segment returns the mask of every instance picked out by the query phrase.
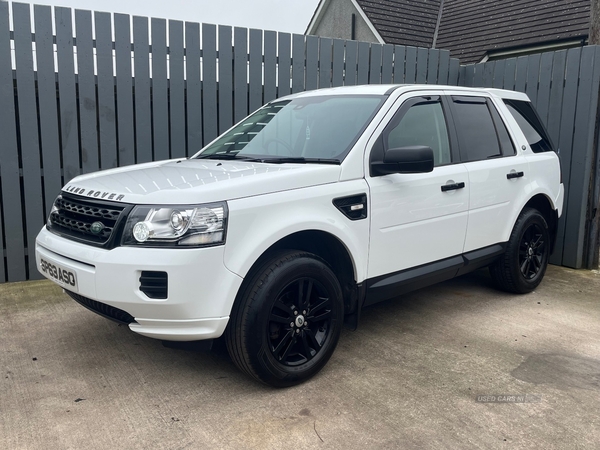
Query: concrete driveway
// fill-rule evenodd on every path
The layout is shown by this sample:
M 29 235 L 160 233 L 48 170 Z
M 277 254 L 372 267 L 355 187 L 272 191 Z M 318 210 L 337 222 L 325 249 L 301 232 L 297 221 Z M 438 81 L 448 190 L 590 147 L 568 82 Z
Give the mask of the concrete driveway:
M 365 310 L 358 332 L 345 331 L 334 355 L 324 370 L 312 380 L 300 386 L 277 391 L 246 378 L 232 364 L 222 347 L 205 354 L 165 348 L 157 341 L 142 337 L 79 306 L 47 281 L 0 285 L 0 449 L 87 448 L 191 449 L 210 448 L 265 448 L 269 449 L 332 448 L 356 449 L 385 448 L 419 449 L 434 448 L 530 448 L 534 449 L 599 448 L 600 438 L 600 273 L 551 267 L 538 291 L 522 297 L 495 292 L 485 271 L 425 289 Z

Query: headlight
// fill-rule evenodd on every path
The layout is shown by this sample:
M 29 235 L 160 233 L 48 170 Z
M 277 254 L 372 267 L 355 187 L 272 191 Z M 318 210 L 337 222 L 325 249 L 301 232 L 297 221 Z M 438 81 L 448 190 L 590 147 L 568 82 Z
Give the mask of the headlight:
M 223 244 L 225 240 L 227 216 L 227 207 L 226 202 L 202 205 L 160 206 L 136 206 L 131 212 L 128 217 L 122 240 L 122 245 L 175 246 L 202 246 Z

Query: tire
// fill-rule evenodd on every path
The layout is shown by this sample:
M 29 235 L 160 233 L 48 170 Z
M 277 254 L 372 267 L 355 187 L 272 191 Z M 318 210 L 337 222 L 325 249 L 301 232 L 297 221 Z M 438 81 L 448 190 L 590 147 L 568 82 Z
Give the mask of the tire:
M 227 348 L 232 360 L 241 370 L 257 380 L 275 387 L 286 387 L 298 384 L 310 378 L 323 368 L 335 350 L 342 329 L 344 309 L 341 287 L 334 273 L 324 261 L 311 253 L 295 251 L 288 251 L 275 255 L 250 275 L 249 280 L 235 304 L 225 333 Z
M 515 224 L 508 242 L 504 255 L 490 267 L 490 272 L 495 283 L 500 289 L 513 293 L 524 294 L 532 291 L 542 282 L 548 263 L 550 248 L 550 234 L 546 220 L 538 210 L 527 207 L 522 211 Z

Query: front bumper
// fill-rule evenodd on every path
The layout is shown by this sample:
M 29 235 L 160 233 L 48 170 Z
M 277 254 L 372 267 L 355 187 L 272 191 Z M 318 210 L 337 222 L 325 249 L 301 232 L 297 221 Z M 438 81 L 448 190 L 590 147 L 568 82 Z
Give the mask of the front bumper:
M 171 249 L 128 247 L 120 247 L 110 250 L 101 249 L 72 241 L 53 234 L 43 227 L 36 240 L 36 262 L 39 270 L 42 260 L 59 265 L 75 273 L 77 280 L 76 294 L 124 311 L 136 320 L 128 325 L 132 331 L 146 336 L 164 340 L 185 341 L 217 338 L 224 332 L 235 297 L 243 279 L 229 270 L 223 264 L 224 246 L 189 249 Z M 163 271 L 168 273 L 168 297 L 164 299 L 152 299 L 140 290 L 141 271 Z M 47 274 L 40 270 L 43 275 L 51 279 Z M 75 289 L 68 286 L 64 289 Z

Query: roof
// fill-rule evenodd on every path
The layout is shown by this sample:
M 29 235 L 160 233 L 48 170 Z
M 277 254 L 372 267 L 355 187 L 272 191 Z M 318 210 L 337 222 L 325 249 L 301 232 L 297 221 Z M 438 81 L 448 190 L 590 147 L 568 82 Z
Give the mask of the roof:
M 463 64 L 478 62 L 490 51 L 523 47 L 587 38 L 590 18 L 590 0 L 352 0 L 364 13 L 370 24 L 386 43 L 390 44 L 437 48 L 450 50 L 451 56 L 460 59 Z M 321 1 L 310 23 L 315 23 L 327 0 Z

